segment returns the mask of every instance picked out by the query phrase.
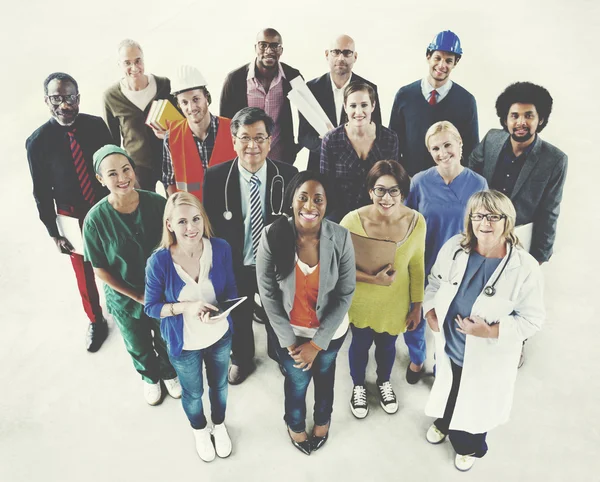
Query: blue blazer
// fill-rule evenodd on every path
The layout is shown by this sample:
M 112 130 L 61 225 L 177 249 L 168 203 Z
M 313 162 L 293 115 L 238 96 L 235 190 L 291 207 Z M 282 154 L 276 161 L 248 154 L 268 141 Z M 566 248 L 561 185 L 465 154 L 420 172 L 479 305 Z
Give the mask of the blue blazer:
M 185 283 L 176 272 L 171 254 L 169 249 L 162 248 L 155 251 L 147 261 L 146 270 L 145 301 L 144 311 L 150 317 L 161 320 L 160 327 L 161 334 L 167 345 L 170 355 L 179 357 L 183 348 L 183 314 L 161 318 L 160 313 L 164 305 L 168 303 L 176 303 Z M 214 237 L 210 239 L 213 252 L 212 265 L 209 274 L 218 302 L 237 297 L 237 290 L 233 271 L 231 249 L 229 245 L 225 240 Z M 233 332 L 231 317 L 228 318 L 230 328 Z

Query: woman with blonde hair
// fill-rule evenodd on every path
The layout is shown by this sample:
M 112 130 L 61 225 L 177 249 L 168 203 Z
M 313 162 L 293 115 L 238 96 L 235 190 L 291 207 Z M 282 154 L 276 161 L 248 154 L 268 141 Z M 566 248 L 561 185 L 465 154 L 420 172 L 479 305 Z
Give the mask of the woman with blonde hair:
M 410 193 L 406 202 L 407 206 L 420 212 L 425 218 L 427 225 L 425 248 L 425 276 L 428 275 L 439 251 L 446 241 L 463 230 L 463 222 L 466 204 L 471 195 L 488 188 L 486 179 L 461 164 L 463 143 L 460 134 L 454 125 L 447 121 L 441 121 L 432 125 L 428 130 L 425 137 L 425 143 L 436 165 L 415 175 L 411 181 Z M 407 382 L 411 384 L 417 383 L 421 376 L 423 366 L 411 363 L 406 372 Z M 423 320 L 417 329 L 411 333 L 416 345 L 420 345 L 423 352 L 425 352 L 425 324 Z
M 224 423 L 228 388 L 227 375 L 231 345 L 231 318 L 223 316 L 214 316 L 217 303 L 237 297 L 237 293 L 232 265 L 231 247 L 222 239 L 213 237 L 209 220 L 201 203 L 194 195 L 184 192 L 179 192 L 170 196 L 166 205 L 163 218 L 163 233 L 161 245 L 148 260 L 146 271 L 145 311 L 150 316 L 161 319 L 160 331 L 167 344 L 169 358 L 177 373 L 182 387 L 182 405 L 193 429 L 197 452 L 201 459 L 207 462 L 214 460 L 215 456 L 228 457 L 232 450 L 232 444 Z M 206 366 L 213 427 L 208 427 L 202 404 L 203 386 L 202 363 Z
M 476 458 L 482 458 L 487 451 L 486 435 L 489 430 L 507 421 L 509 417 L 522 342 L 540 329 L 545 317 L 543 302 L 543 280 L 537 261 L 520 246 L 514 231 L 516 215 L 511 200 L 498 191 L 489 190 L 473 194 L 467 203 L 464 234 L 456 235 L 444 244 L 430 273 L 423 306 L 426 320 L 434 334 L 437 373 L 425 411 L 429 415 L 437 418 L 425 436 L 431 444 L 442 443 L 448 434 L 456 452 L 455 467 L 462 471 L 470 470 Z

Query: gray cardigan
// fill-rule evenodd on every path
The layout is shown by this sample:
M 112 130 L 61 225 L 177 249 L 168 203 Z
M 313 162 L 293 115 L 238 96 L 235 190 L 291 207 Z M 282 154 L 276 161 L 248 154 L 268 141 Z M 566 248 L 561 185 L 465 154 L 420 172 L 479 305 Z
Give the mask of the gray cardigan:
M 350 234 L 346 228 L 324 219 L 321 228 L 319 253 L 320 273 L 316 312 L 320 325 L 313 338 L 313 342 L 322 349 L 327 349 L 332 338 L 350 307 L 356 284 L 355 256 Z M 296 343 L 296 337 L 290 323 L 290 313 L 293 306 L 296 284 L 296 273 L 294 269 L 285 279 L 277 279 L 274 262 L 267 238 L 268 226 L 263 232 L 257 254 L 256 264 L 258 284 L 261 300 L 281 346 L 286 347 Z
M 533 233 L 530 254 L 539 262 L 544 262 L 549 260 L 552 254 L 556 233 L 556 228 L 567 170 L 567 155 L 553 145 L 539 138 L 529 154 L 519 175 L 510 198 L 514 205 L 517 214 L 516 225 L 533 223 Z M 469 167 L 474 171 L 484 176 L 490 186 L 502 148 L 510 135 L 504 130 L 492 129 L 486 135 L 479 145 L 474 149 L 469 158 Z

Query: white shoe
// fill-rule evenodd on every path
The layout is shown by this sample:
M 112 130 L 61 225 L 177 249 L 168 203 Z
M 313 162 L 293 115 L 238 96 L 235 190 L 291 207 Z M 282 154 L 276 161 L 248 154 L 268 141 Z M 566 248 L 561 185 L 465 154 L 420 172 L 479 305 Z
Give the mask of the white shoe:
M 428 430 L 426 436 L 427 441 L 432 444 L 438 444 L 444 441 L 445 440 L 447 435 L 442 433 L 435 425 L 436 424 L 432 424 Z
M 232 450 L 232 443 L 230 438 L 226 427 L 224 423 L 219 424 L 215 424 L 212 431 L 216 453 L 220 458 L 226 458 L 231 454 Z
M 167 380 L 163 380 L 167 391 L 170 396 L 175 399 L 180 399 L 182 395 L 182 389 L 178 377 Z
M 206 462 L 210 462 L 214 460 L 216 455 L 215 449 L 212 442 L 211 435 L 211 431 L 208 426 L 203 429 L 198 430 L 194 429 L 193 430 L 195 440 L 196 450 L 199 456 L 202 460 Z
M 388 380 L 382 384 L 378 386 L 380 394 L 380 404 L 386 413 L 391 414 L 395 414 L 398 410 L 398 402 L 390 382 Z
M 461 455 L 457 454 L 455 458 L 455 467 L 460 471 L 464 472 L 470 470 L 474 464 L 475 460 L 475 457 L 468 455 Z
M 145 382 L 144 385 L 144 396 L 146 401 L 149 405 L 154 406 L 160 403 L 162 395 L 161 387 L 159 382 L 154 384 Z
M 367 394 L 366 389 L 364 385 L 356 385 L 353 387 L 352 396 L 350 402 L 351 411 L 354 416 L 359 419 L 364 419 L 368 414 L 369 409 L 367 401 Z

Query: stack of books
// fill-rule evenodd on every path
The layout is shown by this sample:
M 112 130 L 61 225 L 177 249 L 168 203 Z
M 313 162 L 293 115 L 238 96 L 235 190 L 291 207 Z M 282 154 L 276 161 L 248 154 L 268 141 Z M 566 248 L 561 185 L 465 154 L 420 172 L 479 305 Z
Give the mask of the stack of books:
M 154 100 L 151 106 L 145 124 L 159 130 L 168 130 L 167 122 L 185 119 L 177 109 L 176 109 L 170 101 L 166 99 L 162 99 L 158 100 Z

